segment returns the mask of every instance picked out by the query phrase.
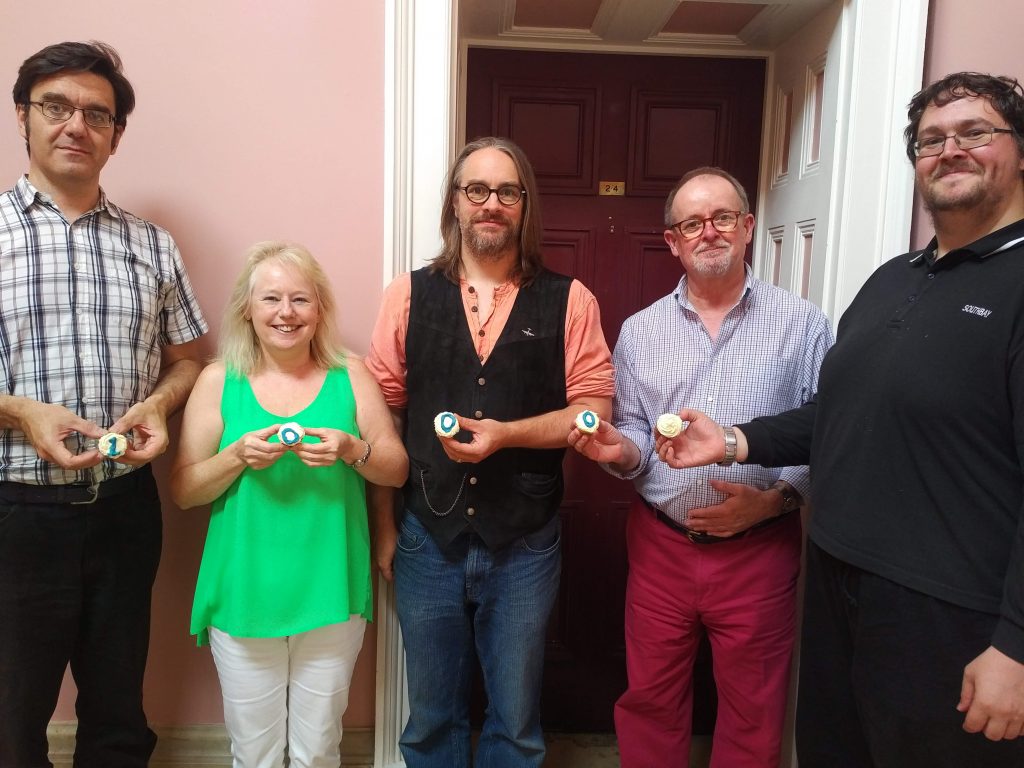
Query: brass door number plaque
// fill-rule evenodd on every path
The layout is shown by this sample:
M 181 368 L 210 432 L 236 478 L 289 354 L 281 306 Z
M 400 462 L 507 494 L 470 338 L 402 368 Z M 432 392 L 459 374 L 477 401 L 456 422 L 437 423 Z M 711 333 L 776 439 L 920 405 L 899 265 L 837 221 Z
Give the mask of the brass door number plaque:
M 625 181 L 599 181 L 599 195 L 625 196 Z

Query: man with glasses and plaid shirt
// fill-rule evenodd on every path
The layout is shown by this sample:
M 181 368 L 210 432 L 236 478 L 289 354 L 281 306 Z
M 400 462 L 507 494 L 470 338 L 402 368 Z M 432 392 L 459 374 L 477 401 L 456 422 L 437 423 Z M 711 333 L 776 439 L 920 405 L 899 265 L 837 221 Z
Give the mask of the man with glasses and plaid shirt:
M 22 63 L 13 91 L 19 129 L 28 149 L 29 172 L 0 197 L 0 464 L 0 765 L 25 768 L 49 767 L 46 732 L 69 661 L 78 690 L 75 765 L 84 768 L 147 766 L 155 741 L 142 708 L 142 683 L 149 642 L 150 596 L 161 549 L 161 508 L 149 463 L 168 447 L 167 418 L 185 402 L 200 369 L 195 340 L 207 330 L 175 244 L 165 231 L 113 205 L 100 189 L 100 171 L 117 148 L 136 98 L 115 51 L 102 43 L 62 43 L 45 48 Z M 104 458 L 109 446 L 96 443 L 105 433 L 128 434 L 127 450 L 117 458 Z
M 1024 766 L 1024 451 L 1024 91 L 1015 79 L 960 71 L 929 85 L 911 99 L 905 137 L 919 192 L 933 220 L 936 235 L 925 248 L 887 261 L 870 277 L 839 322 L 837 343 L 823 364 L 818 396 L 800 409 L 724 429 L 696 410 L 681 413 L 690 425 L 681 437 L 660 442 L 660 455 L 672 466 L 692 466 L 722 459 L 727 434 L 739 461 L 768 465 L 810 461 L 814 507 L 809 534 L 797 719 L 797 751 L 801 768 L 860 766 L 974 768 Z
M 623 768 L 687 765 L 690 744 L 694 661 L 701 636 L 706 632 L 712 649 L 719 704 L 712 750 L 712 764 L 734 768 L 777 768 L 779 761 L 795 629 L 795 593 L 801 553 L 800 503 L 809 486 L 806 466 L 776 470 L 732 465 L 676 471 L 657 459 L 654 436 L 659 416 L 698 401 L 722 419 L 740 419 L 805 403 L 815 392 L 819 366 L 833 339 L 826 317 L 814 304 L 754 278 L 743 258 L 755 226 L 746 194 L 737 179 L 719 168 L 704 167 L 688 172 L 667 196 L 664 238 L 686 271 L 673 292 L 625 321 L 613 357 L 616 373 L 613 424 L 603 422 L 592 437 L 573 429 L 569 439 L 579 453 L 602 463 L 613 475 L 632 480 L 639 494 L 627 521 L 628 574 L 625 617 L 628 688 L 615 705 L 615 722 Z

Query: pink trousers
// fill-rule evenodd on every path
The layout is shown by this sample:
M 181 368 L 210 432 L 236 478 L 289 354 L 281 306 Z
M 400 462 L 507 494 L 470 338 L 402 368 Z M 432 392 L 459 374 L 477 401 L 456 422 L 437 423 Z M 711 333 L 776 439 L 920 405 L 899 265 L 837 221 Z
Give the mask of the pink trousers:
M 629 571 L 626 594 L 625 621 L 628 688 L 615 705 L 615 720 L 622 768 L 667 768 L 688 766 L 691 735 L 693 665 L 702 631 L 707 633 L 712 650 L 714 675 L 719 699 L 710 768 L 774 768 L 778 767 L 795 631 L 795 594 L 801 554 L 801 522 L 797 513 L 734 541 L 699 545 L 662 523 L 639 499 L 630 510 L 627 528 Z

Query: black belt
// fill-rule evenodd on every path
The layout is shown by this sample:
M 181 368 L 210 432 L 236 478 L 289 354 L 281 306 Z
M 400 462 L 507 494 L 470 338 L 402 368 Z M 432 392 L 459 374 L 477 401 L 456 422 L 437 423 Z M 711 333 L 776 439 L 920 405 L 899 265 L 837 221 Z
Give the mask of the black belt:
M 734 541 L 742 538 L 751 532 L 767 526 L 784 519 L 787 515 L 781 515 L 764 520 L 742 531 L 730 536 L 716 536 L 700 531 L 696 531 L 682 525 L 654 506 L 644 498 L 640 497 L 645 506 L 653 512 L 658 520 L 670 528 L 682 534 L 695 544 L 713 544 Z
M 129 473 L 94 485 L 80 484 L 48 485 L 37 485 L 6 481 L 0 482 L 0 499 L 8 503 L 61 505 L 59 504 L 89 504 L 99 500 L 137 491 L 152 474 L 148 466 Z

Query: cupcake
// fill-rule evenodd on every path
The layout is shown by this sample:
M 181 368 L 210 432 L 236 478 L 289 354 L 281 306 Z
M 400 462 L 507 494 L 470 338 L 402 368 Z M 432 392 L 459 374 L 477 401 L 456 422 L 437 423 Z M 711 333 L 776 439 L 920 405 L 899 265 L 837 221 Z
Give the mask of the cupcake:
M 598 429 L 600 422 L 599 416 L 591 410 L 583 410 L 575 417 L 575 426 L 582 432 L 588 434 L 594 434 Z
M 656 423 L 657 431 L 663 436 L 667 438 L 673 438 L 679 435 L 682 430 L 682 420 L 679 415 L 672 413 L 666 413 L 659 416 Z
M 97 450 L 105 457 L 111 459 L 115 459 L 124 455 L 127 449 L 127 439 L 125 435 L 117 433 L 109 432 L 101 437 L 97 444 Z
M 434 420 L 434 428 L 437 435 L 441 437 L 450 438 L 456 435 L 460 429 L 457 417 L 454 413 L 446 411 L 438 413 Z
M 303 438 L 305 434 L 304 428 L 295 422 L 289 422 L 282 425 L 278 431 L 278 437 L 281 443 L 288 446 L 294 445 L 300 442 Z

